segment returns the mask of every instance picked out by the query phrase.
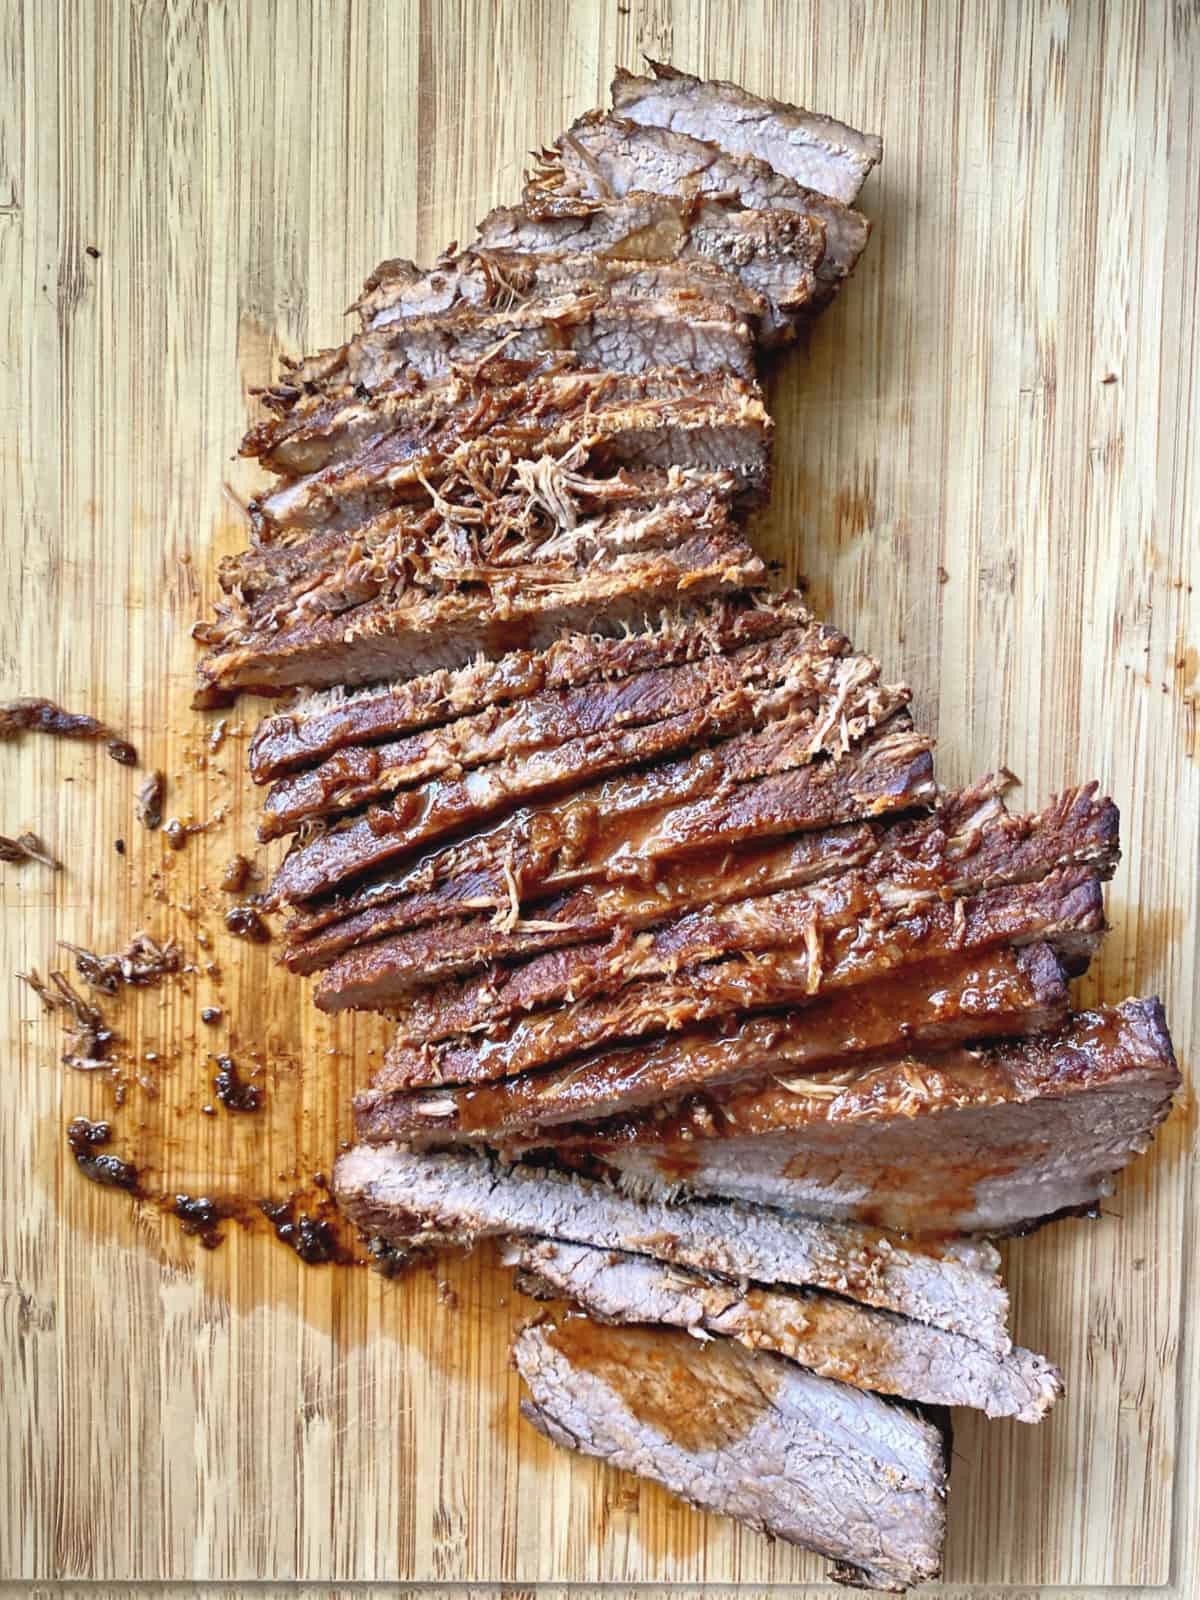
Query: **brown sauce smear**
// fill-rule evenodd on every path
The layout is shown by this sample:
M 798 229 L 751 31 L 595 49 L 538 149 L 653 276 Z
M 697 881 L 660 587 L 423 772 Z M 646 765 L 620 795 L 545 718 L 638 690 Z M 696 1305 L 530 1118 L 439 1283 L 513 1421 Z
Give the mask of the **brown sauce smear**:
M 768 1409 L 779 1384 L 768 1367 L 724 1342 L 712 1348 L 700 1345 L 684 1331 L 618 1327 L 599 1325 L 583 1317 L 568 1317 L 550 1331 L 547 1339 L 574 1367 L 594 1374 L 616 1393 L 635 1418 L 672 1444 L 691 1452 L 718 1452 L 745 1436 Z

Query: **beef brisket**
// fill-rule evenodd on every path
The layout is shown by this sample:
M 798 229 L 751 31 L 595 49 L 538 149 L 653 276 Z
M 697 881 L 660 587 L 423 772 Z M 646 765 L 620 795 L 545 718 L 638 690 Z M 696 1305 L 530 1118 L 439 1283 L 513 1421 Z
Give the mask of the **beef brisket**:
M 582 367 L 626 373 L 678 368 L 698 373 L 733 372 L 748 380 L 755 377 L 755 342 L 751 321 L 762 308 L 718 268 L 696 267 L 689 287 L 668 285 L 673 269 L 624 267 L 606 272 L 596 263 L 590 263 L 592 283 L 531 285 L 530 298 L 508 291 L 506 308 L 486 310 L 468 302 L 438 313 L 403 317 L 399 305 L 347 345 L 344 366 L 325 380 L 375 389 L 403 372 L 428 380 L 442 379 L 460 366 L 473 366 L 502 351 L 507 360 L 535 361 L 547 355 L 570 355 Z M 610 289 L 603 287 L 605 277 L 621 281 Z M 638 274 L 645 282 L 639 296 Z
M 516 1337 L 512 1357 L 531 1394 L 522 1415 L 555 1443 L 649 1478 L 696 1506 L 733 1517 L 747 1526 L 833 1558 L 833 1575 L 852 1584 L 898 1592 L 939 1574 L 945 1533 L 946 1440 L 938 1424 L 892 1401 L 821 1378 L 778 1356 L 717 1339 L 703 1346 L 679 1330 L 605 1327 L 581 1318 L 528 1326 Z
M 560 1135 L 564 1124 L 649 1110 L 665 1115 L 684 1095 L 763 1076 L 823 1074 L 814 1092 L 831 1080 L 838 1085 L 863 1070 L 858 1063 L 912 1048 L 936 1048 L 986 1036 L 1034 1034 L 1064 1021 L 1068 998 L 1057 960 L 1046 945 L 1016 952 L 1003 950 L 981 959 L 935 964 L 914 973 L 903 971 L 857 989 L 823 996 L 804 1008 L 731 1020 L 721 1030 L 672 1033 L 641 1046 L 601 1049 L 548 1071 L 527 1072 L 466 1088 L 410 1089 L 409 1084 L 455 1068 L 461 1058 L 478 1079 L 495 1070 L 487 1045 L 440 1050 L 394 1047 L 370 1088 L 355 1098 L 355 1133 L 368 1143 L 402 1140 L 440 1145 L 484 1140 L 495 1145 L 590 1147 L 603 1140 L 636 1137 L 640 1122 L 572 1128 L 566 1141 Z
M 792 337 L 797 319 L 817 294 L 817 276 L 825 251 L 825 226 L 818 218 L 801 212 L 749 210 L 721 197 L 687 204 L 674 195 L 631 192 L 623 198 L 579 203 L 573 215 L 539 216 L 524 208 L 497 208 L 480 223 L 478 246 L 514 255 L 566 251 L 588 252 L 604 260 L 637 259 L 685 262 L 711 261 L 739 279 L 745 290 L 763 302 L 758 323 L 759 339 L 769 347 Z M 359 303 L 367 323 L 388 306 L 396 290 L 382 268 Z
M 289 710 L 264 719 L 249 744 L 249 766 L 254 783 L 261 784 L 318 763 L 344 747 L 386 741 L 490 710 L 500 715 L 540 694 L 564 693 L 586 685 L 611 684 L 636 674 L 695 662 L 775 637 L 787 628 L 804 626 L 812 620 L 799 595 L 763 597 L 752 604 L 722 598 L 704 606 L 660 614 L 645 632 L 615 638 L 586 634 L 565 634 L 541 652 L 517 651 L 495 658 L 481 658 L 465 666 L 347 693 L 340 688 L 312 695 Z
M 484 1030 L 491 1076 L 506 1075 L 615 1039 L 634 1038 L 742 1009 L 798 1004 L 833 989 L 858 986 L 899 968 L 1015 945 L 1046 941 L 1072 959 L 1091 951 L 1104 927 L 1102 894 L 1098 879 L 1086 868 L 1065 868 L 1034 884 L 1003 886 L 966 899 L 944 900 L 934 893 L 886 905 L 886 888 L 857 871 L 798 890 L 788 890 L 689 915 L 637 936 L 549 952 L 521 965 L 417 991 L 397 1008 L 401 1046 L 424 1045 Z M 443 1082 L 467 1082 L 481 1074 L 464 1070 L 439 1070 Z M 495 1071 L 510 1048 L 517 1064 Z
M 785 1080 L 766 1089 L 734 1094 L 720 1104 L 700 1102 L 674 1120 L 649 1121 L 631 1144 L 612 1144 L 607 1158 L 638 1188 L 674 1190 L 682 1179 L 691 1190 L 787 1206 L 830 1218 L 867 1220 L 914 1232 L 1025 1230 L 1060 1213 L 1092 1209 L 1112 1188 L 1115 1175 L 1147 1147 L 1181 1083 L 1159 1001 L 1148 998 L 1073 1016 L 1058 1034 L 1019 1044 L 914 1057 L 882 1066 L 831 1096 Z
M 417 409 L 408 397 L 394 407 L 384 395 L 327 402 L 296 422 L 286 442 L 289 460 L 299 449 L 322 463 L 256 501 L 251 512 L 273 538 L 295 529 L 355 527 L 394 505 L 424 498 L 446 477 L 480 475 L 496 459 L 586 458 L 593 471 L 627 468 L 695 468 L 731 471 L 740 491 L 755 497 L 766 488 L 771 424 L 757 387 L 730 376 L 696 375 L 676 370 L 619 381 L 619 374 L 559 374 L 520 386 L 468 395 L 450 412 L 434 397 Z M 281 446 L 273 444 L 263 463 L 274 466 Z
M 501 1261 L 518 1269 L 518 1287 L 540 1298 L 569 1298 L 601 1322 L 677 1326 L 701 1338 L 706 1334 L 734 1339 L 749 1348 L 775 1351 L 824 1377 L 861 1389 L 931 1405 L 972 1407 L 993 1418 L 1010 1417 L 1029 1423 L 1040 1421 L 1062 1395 L 1062 1376 L 1044 1357 L 1018 1347 L 1001 1356 L 959 1335 L 818 1291 L 793 1291 L 727 1284 L 641 1256 L 550 1240 L 513 1240 L 501 1247 Z
M 853 203 L 870 171 L 882 159 L 882 142 L 877 135 L 864 134 L 832 118 L 779 101 L 756 96 L 735 84 L 719 80 L 704 81 L 663 63 L 651 62 L 653 77 L 639 77 L 618 68 L 612 83 L 613 108 L 619 115 L 640 124 L 664 128 L 713 143 L 731 154 L 756 158 L 796 182 L 845 203 Z
M 320 605 L 280 629 L 255 628 L 210 651 L 198 664 L 195 706 L 222 704 L 239 691 L 275 695 L 297 686 L 359 685 L 395 674 L 413 674 L 463 666 L 481 652 L 497 655 L 516 649 L 545 649 L 565 631 L 616 631 L 644 627 L 666 608 L 758 586 L 764 579 L 762 563 L 739 537 L 719 531 L 697 535 L 667 549 L 596 564 L 594 571 L 557 580 L 553 573 L 496 571 L 488 583 L 449 586 L 434 594 L 415 584 L 396 592 L 380 587 L 374 570 L 344 611 Z
M 773 639 L 740 647 L 726 656 L 707 656 L 695 662 L 639 672 L 626 677 L 533 695 L 510 707 L 490 709 L 402 739 L 343 748 L 312 770 L 277 781 L 266 798 L 260 836 L 265 839 L 296 830 L 304 821 L 356 809 L 397 790 L 434 777 L 503 762 L 507 787 L 519 793 L 521 758 L 621 728 L 644 727 L 718 701 L 731 694 L 777 686 L 808 658 L 827 684 L 830 660 L 821 650 L 821 628 L 812 624 L 787 630 Z
M 682 912 L 801 885 L 856 866 L 896 883 L 899 893 L 934 890 L 961 894 L 1009 883 L 1032 882 L 1057 866 L 1087 865 L 1100 876 L 1109 877 L 1118 859 L 1118 811 L 1109 799 L 1095 799 L 1096 784 L 1068 792 L 1033 817 L 1009 815 L 989 778 L 944 800 L 936 815 L 915 823 L 861 824 L 742 850 L 702 861 L 664 864 L 651 886 L 636 884 L 585 886 L 512 921 L 489 916 L 443 920 L 393 936 L 365 957 L 377 983 L 388 982 L 396 992 L 455 976 L 497 960 L 512 960 L 568 945 L 581 944 L 617 929 L 636 931 Z M 364 916 L 342 931 L 358 940 L 381 939 L 389 932 L 389 915 L 382 912 L 374 922 Z M 309 972 L 333 958 L 342 935 L 322 940 L 302 961 Z M 493 911 L 507 903 L 501 889 L 493 901 Z
M 827 1223 L 722 1201 L 699 1201 L 685 1206 L 635 1199 L 604 1183 L 520 1164 L 506 1167 L 478 1154 L 415 1154 L 394 1146 L 355 1146 L 336 1160 L 332 1186 L 342 1212 L 361 1230 L 403 1250 L 473 1246 L 482 1239 L 521 1236 L 553 1239 L 639 1254 L 731 1280 L 819 1288 L 970 1337 L 988 1349 L 1004 1355 L 1012 1348 L 1007 1329 L 1008 1298 L 997 1274 L 999 1256 L 988 1243 L 966 1240 L 931 1242 L 911 1251 L 903 1240 L 873 1228 Z
M 550 153 L 545 151 L 524 192 L 524 204 L 532 212 L 561 207 L 564 198 L 579 197 L 600 200 L 648 191 L 691 199 L 732 196 L 750 210 L 798 212 L 813 217 L 825 230 L 825 250 L 816 273 L 818 289 L 811 308 L 824 304 L 853 270 L 868 240 L 870 225 L 865 217 L 847 205 L 796 183 L 757 158 L 727 154 L 712 143 L 658 127 L 642 126 L 627 118 L 593 111 L 576 122 Z

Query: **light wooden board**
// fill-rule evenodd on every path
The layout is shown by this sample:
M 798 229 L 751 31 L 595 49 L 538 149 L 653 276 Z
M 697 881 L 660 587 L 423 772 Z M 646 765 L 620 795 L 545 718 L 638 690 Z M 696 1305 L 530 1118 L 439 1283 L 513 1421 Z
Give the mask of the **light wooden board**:
M 186 627 L 213 588 L 213 559 L 243 538 L 232 496 L 250 481 L 232 458 L 249 400 L 280 354 L 335 341 L 360 278 L 384 255 L 430 255 L 517 189 L 526 153 L 602 96 L 611 69 L 646 52 L 830 110 L 886 136 L 886 163 L 863 197 L 878 227 L 860 274 L 772 383 L 779 430 L 777 486 L 760 540 L 863 645 L 916 685 L 920 721 L 937 729 L 945 782 L 1008 762 L 1034 805 L 1065 784 L 1095 774 L 1122 804 L 1126 860 L 1109 894 L 1113 930 L 1084 994 L 1163 993 L 1186 1067 L 1195 1047 L 1200 654 L 1197 344 L 1200 16 L 1195 4 L 820 3 L 495 3 L 108 3 L 3 0 L 0 9 L 1 686 L 103 714 L 172 774 L 171 811 L 227 819 L 176 857 L 132 821 L 132 776 L 93 749 L 34 739 L 1 750 L 4 833 L 33 825 L 67 861 L 62 875 L 3 868 L 3 971 L 52 964 L 58 938 L 109 949 L 138 925 L 177 934 L 194 957 L 205 929 L 225 974 L 122 1003 L 115 1017 L 157 1098 L 135 1084 L 118 1126 L 169 1127 L 170 1180 L 187 1186 L 223 1169 L 328 1163 L 379 1031 L 319 1027 L 299 986 L 219 929 L 216 874 L 253 825 L 238 736 L 212 757 L 187 702 L 193 653 Z M 393 1287 L 364 1272 L 307 1269 L 265 1238 L 236 1236 L 211 1257 L 77 1177 L 62 1144 L 67 1116 L 111 1107 L 112 1086 L 67 1072 L 30 994 L 6 978 L 0 1141 L 0 1580 L 96 1580 L 96 1593 L 126 1593 L 125 1581 L 268 1580 L 485 1583 L 736 1583 L 759 1586 L 819 1581 L 822 1564 L 677 1507 L 652 1489 L 559 1453 L 519 1423 L 505 1342 L 520 1308 L 488 1259 L 443 1266 L 456 1309 L 428 1271 Z M 1008 1249 L 1018 1335 L 1063 1363 L 1070 1397 L 1040 1429 L 963 1419 L 956 1439 L 947 1594 L 1198 1592 L 1199 1275 L 1193 1093 L 1096 1225 L 1064 1225 Z M 201 1116 L 216 1038 L 194 1014 L 220 990 L 240 1053 L 262 1049 L 274 1112 L 266 1123 Z

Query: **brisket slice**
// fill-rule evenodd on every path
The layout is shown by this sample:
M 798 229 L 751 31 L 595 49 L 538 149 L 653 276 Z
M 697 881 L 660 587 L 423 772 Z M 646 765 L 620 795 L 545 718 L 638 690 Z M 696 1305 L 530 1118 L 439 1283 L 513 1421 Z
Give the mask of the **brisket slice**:
M 401 872 L 380 876 L 351 895 L 336 898 L 301 925 L 306 930 L 402 896 L 414 896 L 413 921 L 427 920 L 428 910 L 415 899 L 454 879 L 494 873 L 510 885 L 516 909 L 525 893 L 545 894 L 594 879 L 652 881 L 655 861 L 689 850 L 721 850 L 747 839 L 923 805 L 935 797 L 929 741 L 912 733 L 902 710 L 876 725 L 847 730 L 863 741 L 839 760 L 810 761 L 814 725 L 808 713 L 786 717 L 653 771 L 620 776 L 551 805 L 523 809 L 499 826 L 430 853 Z M 895 705 L 880 697 L 881 714 Z M 449 895 L 449 904 L 457 901 L 462 884 Z
M 504 593 L 528 581 L 540 586 L 576 582 L 595 569 L 618 570 L 632 557 L 663 553 L 706 532 L 738 536 L 729 519 L 736 486 L 729 474 L 678 470 L 588 478 L 573 470 L 571 461 L 538 461 L 497 462 L 487 479 L 444 481 L 437 492 L 437 507 L 412 505 L 394 507 L 353 530 L 329 529 L 303 532 L 295 539 L 255 544 L 223 564 L 221 583 L 231 600 L 221 606 L 222 625 L 204 629 L 205 642 L 227 642 L 248 629 L 278 630 L 306 619 L 343 611 L 378 596 L 427 591 L 430 596 L 499 587 Z
M 567 945 L 584 944 L 618 928 L 634 932 L 687 911 L 795 887 L 858 865 L 899 882 L 902 891 L 934 888 L 960 894 L 1008 883 L 1032 882 L 1057 866 L 1087 865 L 1100 876 L 1110 877 L 1118 858 L 1118 812 L 1110 799 L 1095 799 L 1096 784 L 1068 791 L 1035 816 L 1009 815 L 990 778 L 944 799 L 936 814 L 912 823 L 860 824 L 692 861 L 664 864 L 652 884 L 588 885 L 537 907 L 514 922 L 486 915 L 442 920 L 399 933 L 364 957 L 378 980 L 402 989 L 432 984 L 500 960 L 511 961 Z M 377 941 L 389 932 L 389 916 L 353 918 L 356 939 Z M 338 939 L 328 938 L 304 959 L 307 970 L 316 970 Z M 502 890 L 491 909 L 505 905 Z
M 742 688 L 748 691 L 778 684 L 806 658 L 828 678 L 829 659 L 824 650 L 824 629 L 812 624 L 787 630 L 769 641 L 742 646 L 727 656 L 709 656 L 695 662 L 644 671 L 622 678 L 534 695 L 510 707 L 493 708 L 402 739 L 343 748 L 313 770 L 277 781 L 267 796 L 259 836 L 265 840 L 295 830 L 306 820 L 356 809 L 394 791 L 437 776 L 503 762 L 515 784 L 520 758 L 610 730 L 648 725 L 713 702 Z
M 293 453 L 299 441 L 308 455 L 324 454 L 324 464 L 274 490 L 252 506 L 252 516 L 275 538 L 291 530 L 317 527 L 352 528 L 394 505 L 427 497 L 432 486 L 456 475 L 478 475 L 499 458 L 585 457 L 592 469 L 683 467 L 731 471 L 740 491 L 757 495 L 766 489 L 771 424 L 758 388 L 732 376 L 698 375 L 676 370 L 619 382 L 619 374 L 558 374 L 536 382 L 469 396 L 448 412 L 433 398 L 415 413 L 412 400 L 393 407 L 385 395 L 328 404 L 296 428 L 288 442 Z M 263 461 L 272 466 L 277 451 Z
M 444 255 L 430 269 L 402 259 L 387 261 L 375 270 L 354 309 L 359 311 L 364 334 L 401 324 L 470 310 L 478 320 L 530 304 L 543 305 L 568 290 L 624 302 L 686 295 L 697 301 L 699 311 L 713 301 L 744 321 L 755 321 L 766 309 L 762 296 L 710 258 L 698 255 L 683 263 L 659 253 L 581 251 L 571 245 L 511 250 L 478 240 L 464 251 Z M 810 223 L 817 260 L 823 247 L 820 226 Z
M 998 1233 L 1029 1228 L 1056 1215 L 1093 1209 L 1112 1190 L 1115 1175 L 1147 1147 L 1181 1082 L 1159 1001 L 1148 998 L 1073 1016 L 1059 1034 L 1022 1043 L 915 1057 L 883 1066 L 831 1095 L 788 1081 L 686 1110 L 674 1121 L 648 1122 L 631 1144 L 612 1144 L 607 1157 L 636 1188 L 673 1190 L 681 1181 L 691 1190 L 792 1207 L 812 1215 L 868 1221 L 909 1231 Z
M 260 785 L 319 762 L 346 746 L 381 742 L 477 714 L 523 703 L 537 695 L 561 693 L 581 686 L 616 682 L 629 676 L 718 656 L 812 621 L 799 594 L 745 601 L 722 598 L 707 605 L 658 616 L 646 631 L 618 638 L 584 634 L 565 635 L 540 652 L 516 651 L 496 659 L 480 658 L 465 666 L 348 693 L 338 688 L 312 695 L 289 710 L 269 716 L 256 729 L 249 746 L 249 769 L 254 782 Z
M 689 200 L 711 197 L 734 197 L 750 210 L 798 212 L 815 218 L 825 229 L 825 250 L 816 274 L 819 289 L 811 304 L 812 310 L 827 302 L 853 270 L 867 242 L 871 224 L 852 208 L 794 182 L 753 157 L 729 155 L 712 143 L 661 128 L 644 126 L 623 117 L 593 111 L 577 121 L 552 151 L 543 153 L 522 198 L 528 211 L 554 211 L 572 197 L 599 199 L 621 198 L 640 191 L 670 194 Z
M 959 1335 L 818 1291 L 792 1291 L 719 1283 L 694 1272 L 635 1255 L 549 1240 L 511 1240 L 501 1247 L 502 1263 L 518 1269 L 517 1286 L 537 1298 L 567 1298 L 604 1323 L 664 1325 L 684 1329 L 696 1336 L 724 1336 L 752 1349 L 773 1350 L 821 1376 L 861 1389 L 931 1405 L 972 1407 L 993 1418 L 1010 1417 L 1029 1423 L 1040 1421 L 1062 1395 L 1062 1376 L 1045 1358 L 1019 1346 L 1001 1356 Z
M 592 785 L 538 811 L 526 806 L 515 818 L 511 828 L 530 839 L 541 859 L 529 867 L 543 879 L 554 862 L 579 870 L 601 837 L 614 849 L 623 823 L 630 847 L 640 850 L 649 831 L 654 855 L 678 854 L 689 847 L 689 809 L 670 804 L 695 792 L 699 776 L 740 758 L 749 771 L 798 768 L 839 747 L 843 737 L 860 740 L 907 701 L 907 692 L 876 683 L 876 664 L 860 656 L 834 662 L 826 688 L 801 661 L 776 687 L 730 691 L 713 702 L 639 731 L 635 729 L 576 740 L 520 764 L 521 777 L 497 784 L 483 772 L 465 775 L 457 785 L 444 784 L 398 795 L 392 803 L 337 824 L 310 843 L 293 848 L 276 875 L 271 892 L 279 900 L 311 899 L 350 877 L 394 860 L 447 826 L 482 822 L 501 802 L 510 805 L 680 750 L 709 745 L 695 755 Z M 526 875 L 517 840 L 508 838 L 492 859 L 518 882 Z M 728 810 L 737 783 L 726 767 L 727 785 L 708 806 Z M 894 778 L 894 773 L 867 771 L 855 793 Z M 858 770 L 863 762 L 857 750 L 843 762 L 828 759 L 823 765 Z M 815 794 L 838 787 L 821 775 L 811 780 Z M 844 813 L 827 815 L 818 809 L 811 825 L 846 819 Z M 610 873 L 621 870 L 620 855 L 607 866 Z M 491 834 L 493 853 L 500 842 Z
M 918 1047 L 936 1048 L 986 1036 L 1032 1033 L 1056 1026 L 1066 1017 L 1067 993 L 1056 958 L 1044 944 L 1017 952 L 1005 950 L 978 959 L 943 962 L 913 973 L 903 971 L 857 989 L 827 995 L 802 1008 L 732 1021 L 722 1029 L 671 1034 L 641 1046 L 601 1050 L 548 1071 L 530 1072 L 473 1087 L 414 1091 L 395 1086 L 412 1075 L 413 1050 L 391 1053 L 370 1089 L 355 1097 L 355 1134 L 366 1143 L 407 1140 L 441 1144 L 485 1140 L 494 1145 L 546 1145 L 564 1124 L 654 1110 L 659 1115 L 684 1095 L 766 1075 L 853 1074 L 861 1061 Z M 571 1129 L 572 1147 L 609 1137 L 603 1125 Z
M 620 558 L 589 573 L 555 582 L 551 575 L 495 573 L 493 582 L 430 593 L 415 585 L 397 595 L 385 591 L 341 611 L 320 611 L 277 630 L 253 629 L 208 652 L 197 665 L 196 706 L 222 704 L 239 691 L 275 695 L 297 686 L 358 685 L 396 674 L 416 675 L 465 665 L 481 652 L 496 656 L 515 649 L 545 649 L 564 632 L 607 631 L 643 627 L 665 608 L 757 586 L 765 580 L 762 563 L 739 537 L 719 531 L 699 534 L 667 549 Z
M 746 290 L 765 304 L 758 323 L 759 338 L 768 346 L 784 342 L 794 334 L 796 319 L 817 293 L 817 275 L 825 250 L 825 227 L 819 219 L 799 212 L 748 210 L 731 201 L 715 197 L 699 203 L 686 203 L 671 195 L 634 192 L 622 199 L 579 204 L 574 215 L 540 217 L 524 208 L 497 208 L 479 226 L 478 246 L 514 254 L 580 250 L 607 259 L 677 260 L 688 263 L 707 259 L 737 277 Z M 394 291 L 384 269 L 379 269 L 359 304 L 366 322 L 389 303 Z
M 435 314 L 404 318 L 400 313 L 357 336 L 345 348 L 344 368 L 327 374 L 325 384 L 360 384 L 371 389 L 409 372 L 430 381 L 446 377 L 460 365 L 473 366 L 502 351 L 507 360 L 535 361 L 547 355 L 570 355 L 580 366 L 631 374 L 675 367 L 701 373 L 729 371 L 751 380 L 755 374 L 755 342 L 749 321 L 760 309 L 733 278 L 703 265 L 694 273 L 695 283 L 687 288 L 648 283 L 641 295 L 631 269 L 618 274 L 629 283 L 625 293 L 601 284 L 536 288 L 530 298 L 509 294 L 507 308 L 487 310 L 469 302 Z M 592 279 L 619 276 L 592 262 Z M 663 279 L 674 269 L 652 268 L 642 277 Z M 308 381 L 308 366 L 301 366 L 295 378 Z
M 341 1210 L 363 1232 L 410 1251 L 445 1246 L 472 1247 L 482 1239 L 518 1236 L 549 1238 L 644 1255 L 731 1280 L 819 1288 L 968 1336 L 998 1354 L 1012 1349 L 1007 1330 L 1008 1299 L 998 1276 L 999 1255 L 988 1243 L 949 1239 L 910 1250 L 903 1241 L 871 1228 L 826 1223 L 721 1201 L 698 1201 L 684 1206 L 637 1200 L 604 1183 L 521 1164 L 508 1167 L 476 1153 L 415 1154 L 394 1146 L 355 1146 L 337 1158 L 332 1187 Z
M 833 1559 L 832 1576 L 856 1586 L 899 1592 L 939 1574 L 945 1533 L 946 1438 L 938 1423 L 881 1397 L 821 1378 L 780 1357 L 718 1339 L 701 1346 L 684 1331 L 604 1326 L 579 1318 L 527 1326 L 515 1339 L 512 1358 L 529 1391 L 522 1415 L 553 1442 L 650 1479 L 690 1503 Z
M 847 204 L 853 203 L 870 171 L 882 158 L 882 140 L 876 135 L 864 134 L 836 120 L 777 100 L 756 96 L 736 84 L 719 80 L 705 81 L 662 63 L 651 62 L 653 77 L 639 77 L 618 68 L 611 87 L 614 112 L 636 123 L 664 128 L 715 144 L 731 154 L 756 158 L 796 182 Z
M 1039 883 L 1002 886 L 971 897 L 944 900 L 933 890 L 891 903 L 887 888 L 859 869 L 802 889 L 787 890 L 692 914 L 639 935 L 546 953 L 518 966 L 413 992 L 398 1009 L 400 1046 L 422 1045 L 486 1029 L 487 1061 L 494 1062 L 509 1049 L 513 1027 L 526 1028 L 518 1056 L 538 1038 L 537 1061 L 524 1061 L 490 1077 L 542 1063 L 545 1047 L 561 1056 L 613 1039 L 680 1027 L 697 1006 L 705 1017 L 764 1006 L 796 1004 L 830 989 L 855 986 L 898 967 L 1045 939 L 1073 960 L 1091 952 L 1104 928 L 1101 882 L 1087 868 L 1055 869 Z M 480 1072 L 440 1070 L 441 1082 L 471 1082 Z M 469 1060 L 475 1051 L 464 1043 L 454 1047 Z

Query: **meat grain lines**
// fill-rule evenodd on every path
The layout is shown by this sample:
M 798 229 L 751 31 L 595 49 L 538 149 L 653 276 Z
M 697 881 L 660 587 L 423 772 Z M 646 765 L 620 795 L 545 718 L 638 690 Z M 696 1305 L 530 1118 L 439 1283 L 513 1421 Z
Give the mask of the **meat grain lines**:
M 203 626 L 197 704 L 222 705 L 243 691 L 293 697 L 253 737 L 250 772 L 267 791 L 261 836 L 292 838 L 271 895 L 290 908 L 283 965 L 315 980 L 318 1006 L 389 1013 L 396 1042 L 354 1104 L 359 1144 L 337 1162 L 339 1204 L 388 1257 L 498 1237 L 524 1288 L 591 1313 L 536 1323 L 515 1344 L 532 1422 L 555 1440 L 657 1479 L 680 1495 L 831 1556 L 838 1577 L 899 1589 L 940 1571 L 947 1462 L 942 1405 L 1037 1422 L 1062 1392 L 1048 1361 L 1012 1345 L 991 1236 L 1094 1208 L 1165 1115 L 1179 1078 L 1157 1000 L 1072 1013 L 1068 980 L 1085 970 L 1105 929 L 1102 886 L 1119 860 L 1117 808 L 1086 784 L 1023 816 L 1009 810 L 1003 771 L 953 794 L 936 787 L 931 743 L 911 721 L 908 692 L 793 594 L 770 594 L 743 520 L 770 487 L 771 424 L 755 374 L 759 351 L 782 348 L 846 284 L 870 232 L 855 203 L 881 144 L 836 121 L 656 65 L 648 77 L 617 73 L 611 110 L 589 112 L 537 157 L 518 205 L 490 212 L 473 243 L 427 268 L 388 260 L 366 281 L 352 338 L 286 367 L 243 447 L 274 479 L 252 506 L 253 544 L 221 566 L 222 605 Z

